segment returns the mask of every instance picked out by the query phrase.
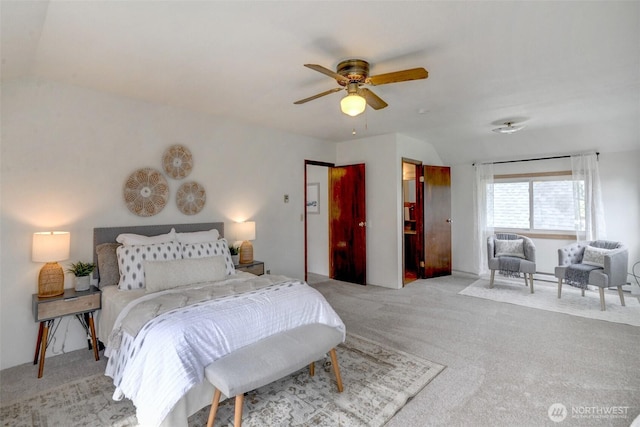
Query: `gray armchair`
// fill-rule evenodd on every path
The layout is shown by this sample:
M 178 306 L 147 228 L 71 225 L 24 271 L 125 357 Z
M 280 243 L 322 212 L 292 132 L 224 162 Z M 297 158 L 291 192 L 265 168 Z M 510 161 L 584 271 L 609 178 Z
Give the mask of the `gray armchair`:
M 582 288 L 582 296 L 587 285 L 597 286 L 599 288 L 601 311 L 606 311 L 604 289 L 611 287 L 617 287 L 621 305 L 625 306 L 622 286 L 626 284 L 628 264 L 628 250 L 621 242 L 601 241 L 582 241 L 571 244 L 558 250 L 558 257 L 559 265 L 555 269 L 555 276 L 558 280 L 558 298 L 561 298 L 562 284 L 564 280 Z M 585 265 L 582 262 L 587 246 L 610 250 L 604 254 L 602 267 Z
M 529 274 L 530 292 L 534 293 L 533 275 L 536 271 L 535 256 L 535 246 L 530 238 L 521 235 L 509 233 L 497 233 L 487 239 L 487 246 L 488 266 L 491 271 L 490 286 L 488 287 L 493 288 L 494 279 L 496 270 L 508 274 L 515 274 L 519 277 L 520 273 L 524 274 L 525 287 L 527 284 L 527 274 Z M 496 240 L 523 240 L 522 254 L 518 256 L 501 255 L 496 250 L 497 244 Z

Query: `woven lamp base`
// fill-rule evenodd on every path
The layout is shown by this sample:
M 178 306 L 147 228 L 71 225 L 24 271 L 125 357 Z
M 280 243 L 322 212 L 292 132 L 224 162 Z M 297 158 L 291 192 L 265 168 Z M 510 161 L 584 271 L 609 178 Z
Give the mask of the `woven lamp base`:
M 38 297 L 51 297 L 64 294 L 64 273 L 62 267 L 56 262 L 51 262 L 45 264 L 40 271 L 38 285 Z
M 253 256 L 253 248 L 252 244 L 248 241 L 245 241 L 241 244 L 240 249 L 240 256 L 239 263 L 242 264 L 246 264 L 251 263 L 254 261 Z

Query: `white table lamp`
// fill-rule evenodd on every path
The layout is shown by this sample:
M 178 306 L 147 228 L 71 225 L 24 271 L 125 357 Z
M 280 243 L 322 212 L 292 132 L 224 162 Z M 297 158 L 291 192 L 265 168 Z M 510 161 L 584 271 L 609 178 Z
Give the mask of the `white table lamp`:
M 70 232 L 37 232 L 33 234 L 32 259 L 35 262 L 43 262 L 47 263 L 40 270 L 38 282 L 38 297 L 52 297 L 64 294 L 64 272 L 61 266 L 56 262 L 68 259 L 70 252 Z

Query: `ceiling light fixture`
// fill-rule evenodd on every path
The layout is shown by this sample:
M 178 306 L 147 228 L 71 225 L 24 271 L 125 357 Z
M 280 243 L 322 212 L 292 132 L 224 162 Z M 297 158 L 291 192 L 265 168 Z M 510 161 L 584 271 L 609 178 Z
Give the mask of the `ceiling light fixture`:
M 358 83 L 357 82 L 353 83 L 349 83 L 347 90 L 348 90 L 348 94 L 341 100 L 341 110 L 343 113 L 353 117 L 358 115 L 364 112 L 366 107 L 366 102 L 365 98 L 358 94 Z
M 498 133 L 507 134 L 511 134 L 521 130 L 526 126 L 515 126 L 514 127 L 513 122 L 505 122 L 503 126 L 494 129 L 491 131 Z

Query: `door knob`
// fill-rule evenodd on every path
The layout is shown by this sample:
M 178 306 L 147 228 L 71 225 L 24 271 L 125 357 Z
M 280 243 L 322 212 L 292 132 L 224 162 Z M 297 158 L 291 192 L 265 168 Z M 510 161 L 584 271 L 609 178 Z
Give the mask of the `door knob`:
M 445 221 L 448 223 L 452 223 L 452 219 L 450 218 L 449 218 Z
M 366 226 L 366 222 L 359 222 L 359 224 L 357 224 L 361 227 L 365 227 Z

